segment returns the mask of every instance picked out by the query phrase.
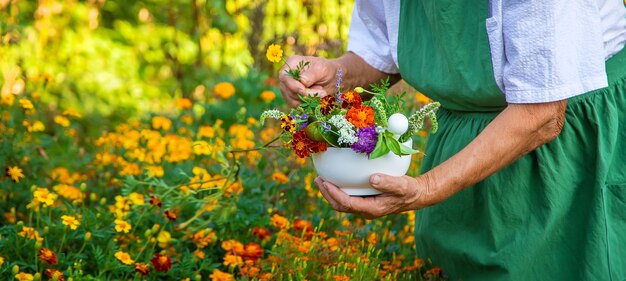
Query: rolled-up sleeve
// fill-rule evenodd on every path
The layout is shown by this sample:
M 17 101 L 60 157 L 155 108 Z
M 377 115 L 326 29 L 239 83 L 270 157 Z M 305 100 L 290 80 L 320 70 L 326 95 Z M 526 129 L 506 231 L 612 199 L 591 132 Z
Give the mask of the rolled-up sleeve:
M 541 0 L 501 0 L 501 6 L 501 22 L 503 61 L 500 79 L 508 103 L 538 103 L 555 101 L 565 99 L 593 90 L 607 86 L 601 25 L 598 9 L 595 0 L 580 0 L 576 1 L 556 0 L 547 1 Z
M 390 43 L 385 12 L 381 5 L 385 5 L 380 1 L 357 0 L 354 6 L 349 33 L 347 50 L 356 54 L 373 67 L 385 73 L 399 73 L 399 69 L 395 63 L 392 54 L 392 47 Z

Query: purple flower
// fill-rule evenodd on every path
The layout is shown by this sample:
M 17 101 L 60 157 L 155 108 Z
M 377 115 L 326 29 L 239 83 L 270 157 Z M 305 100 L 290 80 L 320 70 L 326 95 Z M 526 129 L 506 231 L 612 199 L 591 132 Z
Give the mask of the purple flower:
M 352 144 L 351 148 L 355 151 L 361 153 L 365 153 L 369 156 L 376 146 L 377 141 L 378 137 L 378 133 L 376 131 L 375 125 L 359 129 L 356 135 L 358 140 Z
M 331 125 L 326 122 L 323 121 L 321 125 L 325 132 L 329 132 L 331 129 Z
M 342 75 L 343 77 L 342 69 L 339 69 L 337 73 L 336 87 L 338 92 L 340 92 L 341 85 L 342 81 Z

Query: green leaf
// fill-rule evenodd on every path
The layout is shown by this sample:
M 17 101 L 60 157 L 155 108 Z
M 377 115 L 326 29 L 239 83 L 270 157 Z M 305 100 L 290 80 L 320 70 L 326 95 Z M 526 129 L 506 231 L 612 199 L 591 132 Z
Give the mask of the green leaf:
M 393 152 L 397 155 L 401 155 L 400 156 L 413 154 L 419 152 L 418 150 L 415 150 L 401 143 L 396 139 L 392 136 L 394 135 L 389 132 L 385 132 L 384 134 L 384 138 L 387 145 L 390 149 Z
M 416 150 L 407 146 L 403 144 L 400 144 L 400 150 L 402 154 L 403 155 L 407 155 L 414 154 L 419 152 L 419 150 Z
M 370 154 L 369 159 L 375 159 L 380 157 L 388 153 L 390 150 L 385 141 L 385 139 L 384 134 L 379 134 L 378 137 L 377 144 L 373 151 Z

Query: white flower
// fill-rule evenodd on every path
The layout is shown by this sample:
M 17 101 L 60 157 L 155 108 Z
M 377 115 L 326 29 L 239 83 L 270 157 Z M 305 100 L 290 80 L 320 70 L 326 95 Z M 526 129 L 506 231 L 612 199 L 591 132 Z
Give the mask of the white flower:
M 260 121 L 263 125 L 266 118 L 278 119 L 276 120 L 280 119 L 283 114 L 282 112 L 276 109 L 272 109 L 274 110 L 267 110 L 262 113 L 260 117 Z
M 338 130 L 339 137 L 338 142 L 340 145 L 344 144 L 351 145 L 359 139 L 356 136 L 356 128 L 346 119 L 344 115 L 333 115 L 327 122 L 335 126 Z

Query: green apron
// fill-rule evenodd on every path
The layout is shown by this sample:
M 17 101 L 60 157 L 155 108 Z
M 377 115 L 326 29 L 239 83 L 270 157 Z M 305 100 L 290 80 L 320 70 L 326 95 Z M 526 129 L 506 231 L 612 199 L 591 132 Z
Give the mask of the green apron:
M 626 280 L 626 111 L 626 51 L 622 50 L 605 63 L 610 86 L 569 99 L 563 131 L 555 140 L 536 149 L 499 172 L 437 205 L 418 211 L 416 217 L 416 246 L 418 256 L 429 258 L 454 280 Z M 398 60 L 403 79 L 431 98 L 441 102 L 443 107 L 438 113 L 439 131 L 429 137 L 423 161 L 423 172 L 428 170 L 449 158 L 474 139 L 506 105 L 504 97 L 494 81 L 485 21 L 487 17 L 488 1 L 432 0 L 402 1 L 398 42 Z

